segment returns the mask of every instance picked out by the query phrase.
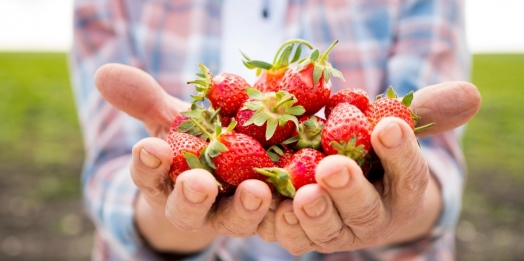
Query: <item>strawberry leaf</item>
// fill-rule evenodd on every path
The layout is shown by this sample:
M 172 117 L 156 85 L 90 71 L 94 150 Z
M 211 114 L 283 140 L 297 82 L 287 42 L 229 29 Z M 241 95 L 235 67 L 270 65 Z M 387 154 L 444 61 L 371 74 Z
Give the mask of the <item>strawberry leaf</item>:
M 300 44 L 299 44 L 296 49 L 295 52 L 295 53 L 290 63 L 294 63 L 295 62 L 300 58 L 301 52 L 302 49 Z
M 186 162 L 191 169 L 198 169 L 196 168 L 204 169 L 204 167 L 200 162 L 199 158 L 195 155 L 191 153 L 187 152 L 183 151 L 185 152 L 182 152 L 186 161 Z
M 329 66 L 324 69 L 324 79 L 325 83 L 328 83 L 330 81 L 332 73 L 332 67 L 329 67 Z
M 257 100 L 261 100 L 264 99 L 265 95 L 261 92 L 258 90 L 254 88 L 246 88 L 245 90 L 247 94 L 249 97 Z
M 293 49 L 294 45 L 292 44 L 288 46 L 283 50 L 283 51 L 278 62 L 276 67 L 281 67 L 288 66 L 289 64 L 289 57 Z
M 342 73 L 338 70 L 334 68 L 331 68 L 332 73 L 331 74 L 335 77 L 339 78 L 344 81 L 345 81 L 345 80 Z
M 250 64 L 246 61 L 242 60 L 244 61 L 242 61 L 245 67 L 251 70 L 251 69 L 255 69 L 256 68 L 255 66 Z
M 413 98 L 414 94 L 413 91 L 410 91 L 407 95 L 403 97 L 402 102 L 406 107 L 409 107 L 411 105 Z
M 295 136 L 290 138 L 289 138 L 282 142 L 282 144 L 289 144 L 297 142 L 300 140 L 300 136 L 298 135 Z
M 398 97 L 394 91 L 392 87 L 393 86 L 389 86 L 387 90 L 387 94 L 386 94 L 388 98 L 398 98 Z
M 245 60 L 250 61 L 251 60 L 246 54 L 241 51 L 240 52 L 242 56 L 243 56 Z
M 315 85 L 317 84 L 319 80 L 322 75 L 323 70 L 322 66 L 316 64 L 314 65 L 313 80 L 313 84 Z
M 277 154 L 281 156 L 285 154 L 284 153 L 280 147 L 276 145 L 271 146 L 268 150 L 268 151 L 272 150 Z
M 256 68 L 264 69 L 266 70 L 270 70 L 273 66 L 272 64 L 262 61 L 255 60 L 251 60 L 246 62 L 248 65 L 253 66 Z
M 291 108 L 286 108 L 285 112 L 292 115 L 299 116 L 305 113 L 305 110 L 303 106 L 299 105 L 300 106 L 289 107 Z
M 177 131 L 182 132 L 187 132 L 195 127 L 195 126 L 192 122 L 188 120 L 189 121 L 185 121 L 181 124 L 179 126 L 177 130 Z
M 267 151 L 267 154 L 273 162 L 277 162 L 280 158 L 277 154 L 273 153 L 274 152 Z
M 319 50 L 317 49 L 315 49 L 312 53 L 310 57 L 310 58 L 312 62 L 316 62 L 317 61 L 320 54 L 319 55 Z
M 279 125 L 282 126 L 288 122 L 289 121 L 293 121 L 296 128 L 298 125 L 298 121 L 297 117 L 292 115 L 286 114 L 284 115 L 279 115 L 279 121 L 280 121 L 284 123 Z
M 266 140 L 268 140 L 272 137 L 276 130 L 278 122 L 275 118 L 267 118 L 266 132 L 265 135 Z M 260 126 L 262 125 L 257 125 Z

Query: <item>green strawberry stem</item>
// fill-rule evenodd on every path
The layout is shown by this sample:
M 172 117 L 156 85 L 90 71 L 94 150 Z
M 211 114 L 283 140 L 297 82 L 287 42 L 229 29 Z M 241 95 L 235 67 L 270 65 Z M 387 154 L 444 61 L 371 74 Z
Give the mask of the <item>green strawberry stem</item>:
M 287 170 L 280 168 L 254 168 L 253 170 L 258 173 L 263 175 L 269 177 L 267 181 L 273 183 L 281 195 L 288 197 L 293 198 L 296 192 L 295 188 L 290 180 L 289 174 Z
M 271 108 L 271 111 L 276 113 L 277 111 L 278 113 L 278 108 L 285 103 L 295 98 L 293 97 L 295 96 L 290 95 L 286 95 Z
M 296 43 L 303 44 L 309 48 L 310 49 L 312 49 L 313 48 L 311 44 L 308 42 L 302 39 L 291 39 L 286 41 L 279 47 L 279 48 L 275 54 L 273 61 L 273 64 L 277 64 L 276 63 L 279 59 L 281 51 L 287 47 L 288 45 Z M 300 45 L 299 47 L 296 48 L 300 48 Z
M 330 52 L 339 41 L 340 40 L 337 40 L 331 44 L 325 52 L 321 55 L 320 54 L 319 61 L 324 61 L 328 59 L 328 55 Z
M 210 122 L 214 122 L 213 121 L 219 113 L 221 109 L 222 108 L 218 108 L 210 117 Z
M 298 66 L 295 69 L 296 72 L 299 72 L 310 65 L 312 65 L 314 69 L 313 70 L 313 84 L 316 85 L 323 74 L 325 83 L 329 82 L 332 76 L 337 77 L 344 81 L 345 80 L 341 72 L 334 68 L 332 66 L 328 61 L 328 55 L 330 52 L 339 41 L 337 40 L 332 43 L 326 51 L 321 56 L 318 51 L 320 50 L 316 49 L 311 53 L 310 57 L 305 58 L 300 61 Z
M 206 162 L 212 169 L 216 169 L 216 165 L 213 163 L 212 158 L 217 157 L 220 153 L 228 151 L 227 147 L 225 145 L 218 141 L 218 137 L 222 134 L 222 127 L 219 125 L 215 125 L 215 133 L 211 134 L 201 125 L 194 119 L 190 117 L 190 121 L 194 123 L 202 132 L 202 133 L 208 137 L 210 141 L 208 145 L 204 149 L 204 157 Z M 226 130 L 227 133 L 233 130 L 236 124 L 236 120 L 232 120 L 231 124 L 230 124 Z
M 415 128 L 414 131 L 416 133 L 430 128 L 434 126 L 436 124 L 434 123 L 431 123 L 421 126 Z

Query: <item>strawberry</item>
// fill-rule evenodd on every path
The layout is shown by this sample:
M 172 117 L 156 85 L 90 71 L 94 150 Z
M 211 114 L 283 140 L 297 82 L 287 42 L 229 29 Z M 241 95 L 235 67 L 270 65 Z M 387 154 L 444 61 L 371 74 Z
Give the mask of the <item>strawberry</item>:
M 328 54 L 338 41 L 335 41 L 324 54 L 320 55 L 318 49 L 313 52 L 310 57 L 303 59 L 295 69 L 289 69 L 285 74 L 281 83 L 282 85 L 280 89 L 287 91 L 295 96 L 298 100 L 297 105 L 303 106 L 307 115 L 312 115 L 319 111 L 327 102 L 329 98 L 331 90 L 331 82 L 330 80 L 332 75 L 344 79 L 341 72 L 332 67 L 328 61 Z
M 236 131 L 250 136 L 259 142 L 264 148 L 268 148 L 273 145 L 281 143 L 289 137 L 298 124 L 298 120 L 295 115 L 301 115 L 305 110 L 300 106 L 293 106 L 296 101 L 295 96 L 283 91 L 275 93 L 274 92 L 264 93 L 249 87 L 246 91 L 250 97 L 241 109 L 237 112 L 236 119 L 239 124 L 236 127 Z
M 292 39 L 283 43 L 277 51 L 272 64 L 262 61 L 252 60 L 243 53 L 244 58 L 243 63 L 249 69 L 256 69 L 257 75 L 258 76 L 253 87 L 263 92 L 279 92 L 281 85 L 281 81 L 285 73 L 288 69 L 289 64 L 296 62 L 300 58 L 301 52 L 301 43 L 312 49 L 311 44 L 304 40 L 300 39 Z M 298 45 L 292 59 L 288 60 L 293 51 L 294 47 L 298 42 Z
M 191 169 L 187 162 L 188 154 L 192 154 L 196 156 L 200 155 L 201 151 L 207 146 L 207 142 L 199 138 L 186 133 L 177 132 L 172 130 L 168 134 L 166 141 L 170 146 L 172 150 L 173 154 L 173 160 L 169 172 L 169 176 L 174 183 L 178 175 L 185 171 Z
M 233 195 L 236 190 L 237 186 L 235 186 L 226 182 L 221 179 L 218 175 L 214 174 L 215 179 L 217 180 L 219 195 L 224 196 L 228 196 Z
M 222 127 L 226 128 L 231 124 L 233 117 L 220 117 L 220 122 Z
M 175 131 L 184 132 L 179 130 L 180 125 L 189 120 L 189 118 L 183 115 L 177 115 L 171 126 L 170 132 L 171 131 Z
M 288 197 L 293 198 L 297 190 L 306 184 L 316 183 L 315 176 L 315 170 L 318 164 L 325 156 L 324 154 L 314 149 L 308 148 L 297 151 L 283 168 L 255 168 L 255 171 L 269 177 L 268 181 L 274 184 L 279 192 L 283 195 Z
M 220 109 L 219 115 L 226 117 L 234 117 L 237 111 L 248 98 L 245 89 L 250 87 L 246 80 L 240 76 L 230 73 L 222 73 L 213 77 L 207 67 L 200 63 L 201 72 L 197 73 L 198 79 L 193 81 L 188 82 L 188 84 L 195 84 L 198 94 L 192 96 L 194 100 L 193 103 L 204 100 L 206 98 L 209 100 L 213 108 Z
M 200 124 L 193 119 L 189 119 L 198 127 L 201 128 L 202 132 L 207 135 L 210 141 L 203 154 L 206 164 L 212 168 L 217 176 L 223 181 L 234 186 L 238 186 L 243 181 L 249 179 L 258 179 L 264 181 L 265 179 L 263 175 L 256 173 L 253 169 L 256 167 L 272 167 L 273 163 L 262 146 L 254 139 L 249 136 L 234 131 L 236 121 L 233 121 L 223 134 L 222 127 L 217 125 L 215 133 L 211 134 L 202 128 Z
M 339 154 L 345 155 L 355 160 L 361 165 L 364 161 L 364 156 L 371 150 L 371 143 L 370 139 L 372 129 L 370 124 L 364 114 L 355 106 L 348 103 L 340 103 L 332 110 L 330 115 L 327 120 L 321 135 L 321 140 L 322 146 L 326 155 Z
M 394 91 L 392 87 L 390 86 L 387 91 L 387 97 L 378 96 L 376 101 L 371 104 L 370 109 L 366 113 L 366 115 L 373 128 L 383 118 L 392 116 L 397 117 L 403 120 L 416 132 L 433 126 L 433 123 L 415 128 L 416 122 L 420 117 L 413 113 L 409 108 L 413 99 L 413 91 L 410 92 L 400 100 L 399 100 L 397 95 Z
M 191 135 L 200 137 L 204 140 L 207 140 L 207 138 L 189 119 L 190 117 L 198 121 L 206 130 L 211 132 L 214 131 L 214 127 L 218 120 L 217 116 L 221 109 L 215 111 L 210 109 L 206 109 L 202 107 L 200 107 L 193 103 L 190 110 L 182 112 L 181 111 L 181 115 L 178 115 L 173 122 L 171 129 L 175 131 L 187 133 Z
M 296 150 L 306 148 L 312 148 L 317 150 L 321 150 L 321 132 L 324 127 L 325 123 L 325 119 L 318 117 L 314 115 L 304 115 L 299 118 L 298 123 L 299 121 L 298 130 L 293 131 L 292 137 L 285 141 L 283 143 Z
M 368 94 L 364 90 L 355 88 L 351 88 L 349 89 L 344 89 L 337 92 L 330 97 L 326 105 L 325 110 L 325 117 L 328 118 L 331 111 L 336 105 L 342 102 L 347 102 L 355 106 L 363 112 L 367 111 L 370 105 Z
M 283 168 L 289 161 L 295 153 L 296 152 L 284 146 L 282 150 L 279 145 L 275 145 L 270 147 L 267 151 L 267 153 L 270 157 L 277 167 Z

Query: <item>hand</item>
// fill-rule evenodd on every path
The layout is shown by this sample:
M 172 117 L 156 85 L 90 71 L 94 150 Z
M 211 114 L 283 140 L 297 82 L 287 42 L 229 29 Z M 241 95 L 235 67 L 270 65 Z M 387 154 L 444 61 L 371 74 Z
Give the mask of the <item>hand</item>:
M 135 215 L 138 228 L 151 245 L 158 250 L 184 252 L 196 252 L 206 247 L 220 234 L 235 237 L 243 237 L 253 235 L 267 212 L 271 203 L 271 191 L 265 183 L 257 180 L 248 180 L 239 185 L 234 196 L 215 202 L 218 191 L 215 178 L 207 171 L 199 169 L 190 170 L 178 176 L 176 184 L 173 185 L 167 174 L 172 160 L 172 153 L 168 144 L 162 139 L 167 133 L 175 116 L 179 114 L 178 110 L 190 107 L 165 93 L 153 78 L 141 70 L 123 65 L 109 64 L 100 68 L 96 75 L 96 84 L 104 98 L 114 106 L 136 118 L 143 121 L 152 138 L 143 139 L 135 145 L 132 152 L 131 175 L 134 182 L 140 191 L 135 208 Z
M 278 207 L 275 213 L 273 228 L 268 227 L 263 231 L 261 237 L 268 241 L 277 241 L 292 254 L 299 255 L 313 250 L 326 253 L 351 250 L 414 239 L 429 233 L 440 212 L 441 202 L 438 185 L 431 177 L 427 166 L 413 132 L 405 122 L 396 118 L 386 118 L 377 125 L 372 134 L 372 144 L 385 169 L 385 175 L 382 183 L 373 185 L 366 180 L 357 164 L 349 158 L 337 155 L 326 157 L 316 168 L 316 184 L 307 185 L 298 190 L 293 200 L 284 200 Z M 420 125 L 435 122 L 435 127 L 420 133 L 420 136 L 435 135 L 455 128 L 465 123 L 474 116 L 480 106 L 480 96 L 475 86 L 468 83 L 453 82 L 430 86 L 416 93 L 412 109 L 422 117 Z

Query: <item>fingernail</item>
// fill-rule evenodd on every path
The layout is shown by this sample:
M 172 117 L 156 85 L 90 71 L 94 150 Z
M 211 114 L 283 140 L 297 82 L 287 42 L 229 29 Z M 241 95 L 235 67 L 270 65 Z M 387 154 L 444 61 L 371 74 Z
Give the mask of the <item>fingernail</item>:
M 294 225 L 298 224 L 298 220 L 296 216 L 293 212 L 288 212 L 284 213 L 284 218 L 286 222 L 290 225 Z
M 346 167 L 341 167 L 343 168 L 339 171 L 324 178 L 324 180 L 329 187 L 333 188 L 340 188 L 346 186 L 349 181 L 350 176 Z
M 384 128 L 381 132 L 378 137 L 381 142 L 385 147 L 392 148 L 399 146 L 402 141 L 403 136 L 402 131 L 397 123 L 390 123 L 389 125 Z
M 202 203 L 207 197 L 207 194 L 203 193 L 193 189 L 188 185 L 184 182 L 183 191 L 183 193 L 186 199 L 190 202 L 194 204 Z
M 313 202 L 302 207 L 304 211 L 309 217 L 314 218 L 319 216 L 326 210 L 327 206 L 327 202 L 324 195 Z
M 253 211 L 257 210 L 260 206 L 263 200 L 257 197 L 253 194 L 245 190 L 243 190 L 241 194 L 241 202 L 244 208 L 249 211 Z
M 153 169 L 155 169 L 160 166 L 161 162 L 159 159 L 152 155 L 148 153 L 145 149 L 141 149 L 139 156 L 141 162 L 147 167 Z

